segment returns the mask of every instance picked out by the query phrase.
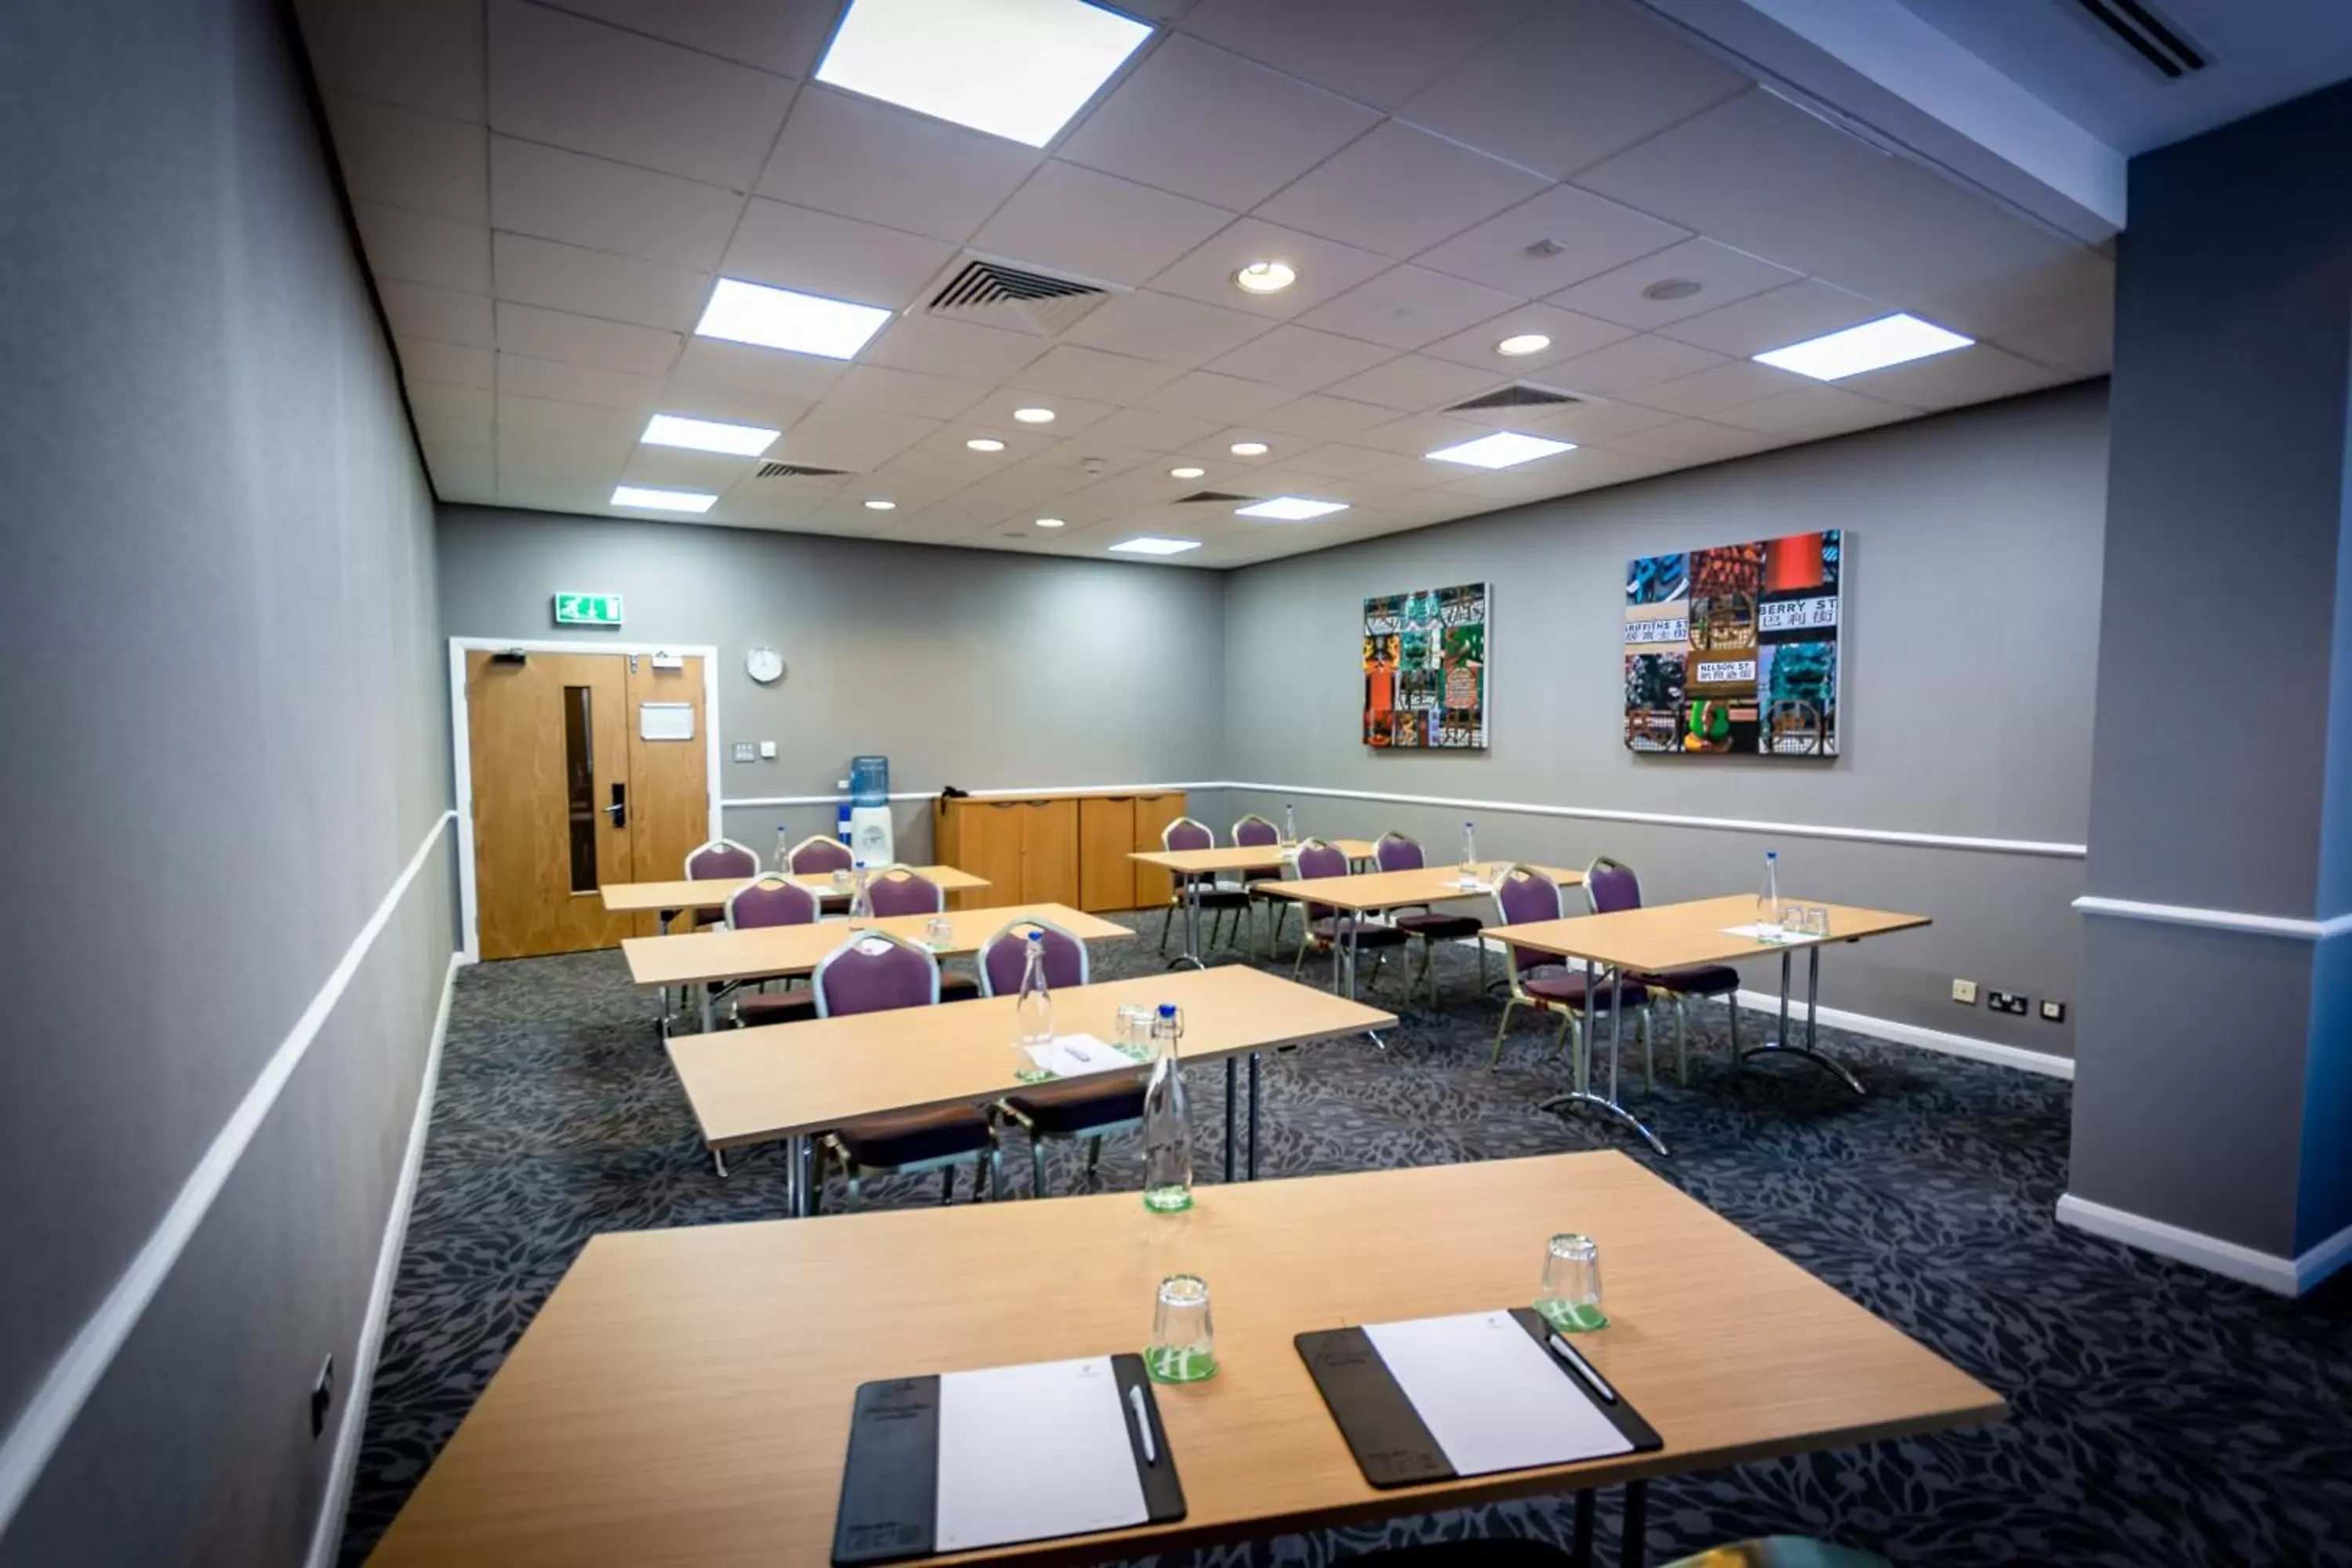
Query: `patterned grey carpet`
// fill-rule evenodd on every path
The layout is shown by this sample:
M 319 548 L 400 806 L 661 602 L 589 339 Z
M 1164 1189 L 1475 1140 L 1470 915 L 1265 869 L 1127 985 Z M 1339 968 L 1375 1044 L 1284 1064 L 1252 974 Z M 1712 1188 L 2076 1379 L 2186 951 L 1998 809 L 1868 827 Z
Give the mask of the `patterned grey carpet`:
M 1713 1009 L 1685 1089 L 1664 1075 L 1643 1109 L 1675 1152 L 1663 1162 L 1602 1121 L 1532 1109 L 1568 1081 L 1540 1025 L 1517 1026 L 1501 1070 L 1484 1070 L 1496 1005 L 1477 999 L 1470 952 L 1443 953 L 1444 1006 L 1411 1013 L 1382 1055 L 1351 1044 L 1286 1054 L 1268 1072 L 1264 1169 L 1275 1176 L 1610 1147 L 1627 1148 L 1676 1184 L 2004 1394 L 2016 1413 L 2004 1426 L 1691 1476 L 1653 1486 L 1646 1542 L 1653 1562 L 1727 1540 L 1780 1531 L 1831 1537 L 1908 1564 L 2072 1563 L 2126 1565 L 2352 1563 L 2352 1274 L 2291 1303 L 2057 1227 L 2052 1216 L 2064 1177 L 2070 1088 L 2063 1082 L 1831 1033 L 1826 1037 L 1873 1089 L 1858 1101 L 1801 1060 L 1731 1068 Z M 781 1163 L 774 1150 L 752 1152 L 718 1179 L 614 952 L 478 966 L 460 974 L 420 1184 L 373 1388 L 342 1558 L 361 1562 L 588 1237 L 600 1231 L 780 1217 Z M 1566 1542 L 1570 1510 L 1565 1498 L 1495 1505 L 1167 1559 L 1188 1565 L 1321 1564 L 1381 1545 L 1507 1534 Z M 1098 978 L 1157 971 L 1150 939 L 1097 946 Z M 1222 1076 L 1192 1084 L 1203 1151 L 1222 1137 Z M 935 1177 L 871 1187 L 869 1205 L 932 1202 Z M 1127 1186 L 1140 1179 L 1133 1143 L 1106 1152 L 1104 1178 Z M 1066 1148 L 1050 1180 L 1069 1191 L 1077 1156 Z M 1614 1496 L 1603 1496 L 1600 1532 L 1615 1551 Z M 1024 1188 L 1026 1162 L 1014 1138 L 1006 1172 Z

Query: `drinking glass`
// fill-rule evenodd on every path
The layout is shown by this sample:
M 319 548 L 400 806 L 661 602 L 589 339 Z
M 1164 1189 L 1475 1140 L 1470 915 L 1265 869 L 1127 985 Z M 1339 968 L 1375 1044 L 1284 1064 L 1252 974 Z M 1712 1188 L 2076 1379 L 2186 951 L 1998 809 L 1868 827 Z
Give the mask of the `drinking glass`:
M 926 945 L 935 951 L 943 950 L 952 945 L 954 929 L 952 921 L 944 916 L 935 915 L 926 922 L 924 937 Z
M 1149 1061 L 1151 1057 L 1150 1027 L 1153 1012 L 1150 1006 L 1142 1005 L 1121 1005 L 1117 1010 L 1117 1037 L 1114 1043 L 1122 1053 L 1140 1061 Z
M 1554 1328 L 1569 1333 L 1603 1328 L 1609 1321 L 1602 1310 L 1597 1244 L 1587 1235 L 1567 1233 L 1552 1236 L 1548 1244 L 1541 1289 L 1533 1307 Z
M 1158 1289 L 1151 1343 L 1145 1353 L 1146 1367 L 1152 1380 L 1162 1383 L 1190 1383 L 1213 1377 L 1216 1372 L 1208 1286 L 1197 1276 L 1181 1273 L 1163 1279 Z
M 852 884 L 851 872 L 846 868 L 835 868 L 831 875 L 831 885 L 834 891 L 844 892 L 848 891 Z
M 1831 932 L 1831 920 L 1829 909 L 1822 906 L 1812 906 L 1808 912 L 1806 929 L 1808 933 L 1819 937 L 1827 937 Z

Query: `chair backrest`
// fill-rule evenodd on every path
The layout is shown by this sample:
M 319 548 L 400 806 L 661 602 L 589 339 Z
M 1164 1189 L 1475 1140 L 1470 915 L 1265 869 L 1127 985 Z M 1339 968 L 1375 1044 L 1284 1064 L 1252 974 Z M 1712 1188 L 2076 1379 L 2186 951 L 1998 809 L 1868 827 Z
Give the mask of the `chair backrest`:
M 943 912 L 945 897 L 938 885 L 904 868 L 897 868 L 868 879 L 868 892 L 876 917 Z
M 1326 841 L 1317 837 L 1301 841 L 1293 863 L 1295 879 L 1302 880 L 1343 877 L 1349 875 L 1349 864 L 1346 853 Z M 1310 903 L 1306 906 L 1305 916 L 1310 921 L 1330 918 L 1338 912 L 1329 906 Z
M 1181 817 L 1166 825 L 1162 833 L 1163 849 L 1172 851 L 1205 849 L 1214 847 L 1213 832 L 1204 825 L 1189 817 Z
M 940 970 L 936 960 L 928 951 L 880 930 L 857 931 L 819 963 L 811 977 L 818 1014 L 824 1018 L 936 1004 L 940 994 Z
M 1592 913 L 1602 914 L 1642 908 L 1641 893 L 1637 877 L 1631 868 L 1606 856 L 1595 858 L 1585 871 L 1584 890 Z
M 1013 994 L 1018 992 L 1024 968 L 1029 931 L 1041 932 L 1048 987 L 1059 989 L 1088 984 L 1090 970 L 1089 954 L 1083 942 L 1055 923 L 1037 920 L 1019 920 L 1006 924 L 983 942 L 978 952 L 978 973 L 983 995 Z
M 1273 846 L 1280 843 L 1280 832 L 1275 822 L 1252 813 L 1236 821 L 1232 831 L 1232 839 L 1234 845 L 1255 847 Z
M 1383 835 L 1375 844 L 1375 858 L 1382 872 L 1423 868 L 1425 864 L 1423 852 L 1417 841 L 1401 833 L 1391 831 Z
M 761 875 L 730 896 L 725 907 L 728 928 L 740 930 L 814 923 L 819 913 L 817 895 L 774 872 Z
M 684 874 L 688 880 L 744 879 L 758 874 L 761 868 L 756 852 L 732 840 L 714 839 L 698 847 L 686 857 Z
M 1500 924 L 1529 923 L 1562 918 L 1564 912 L 1559 887 L 1540 872 L 1515 863 L 1506 868 L 1495 880 L 1492 893 Z M 1511 962 L 1514 973 L 1561 961 L 1555 954 L 1512 946 Z
M 793 847 L 789 854 L 790 869 L 796 874 L 820 874 L 852 868 L 854 858 L 849 848 L 835 838 L 821 835 L 813 835 Z

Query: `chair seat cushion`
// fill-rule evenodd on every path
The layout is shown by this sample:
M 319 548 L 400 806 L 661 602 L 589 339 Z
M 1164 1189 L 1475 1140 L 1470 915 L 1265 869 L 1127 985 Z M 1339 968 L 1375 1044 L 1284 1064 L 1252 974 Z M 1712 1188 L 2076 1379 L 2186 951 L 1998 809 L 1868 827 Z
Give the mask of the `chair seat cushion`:
M 1521 979 L 1520 987 L 1529 995 L 1537 1000 L 1582 1010 L 1608 1011 L 1613 995 L 1626 1005 L 1636 1006 L 1646 1001 L 1646 994 L 1631 979 L 1620 981 L 1614 986 L 1605 981 L 1595 990 L 1589 1008 L 1584 977 L 1580 974 L 1542 975 Z
M 1640 974 L 1630 978 L 1654 988 L 1685 994 L 1712 996 L 1737 991 L 1742 984 L 1739 973 L 1729 965 L 1699 965 L 1686 968 Z
M 1395 918 L 1394 924 L 1410 934 L 1433 941 L 1454 940 L 1475 935 L 1484 929 L 1482 921 L 1475 916 L 1431 912 L 1400 914 Z
M 977 1152 L 988 1146 L 990 1136 L 987 1118 L 978 1110 L 959 1108 L 875 1119 L 837 1130 L 834 1135 L 857 1165 L 872 1168 L 893 1168 L 936 1159 Z
M 1349 942 L 1361 950 L 1366 950 L 1402 945 L 1408 939 L 1408 932 L 1396 926 L 1363 921 L 1342 915 L 1316 919 L 1309 926 L 1310 934 L 1319 942 Z
M 1003 1102 L 1028 1121 L 1039 1133 L 1050 1136 L 1076 1136 L 1098 1128 L 1141 1119 L 1145 1089 L 1141 1082 L 1128 1082 L 1108 1087 L 1082 1082 L 1024 1091 Z
M 814 993 L 804 988 L 783 992 L 746 994 L 739 996 L 736 1005 L 736 1016 L 746 1026 L 795 1021 L 814 1016 Z

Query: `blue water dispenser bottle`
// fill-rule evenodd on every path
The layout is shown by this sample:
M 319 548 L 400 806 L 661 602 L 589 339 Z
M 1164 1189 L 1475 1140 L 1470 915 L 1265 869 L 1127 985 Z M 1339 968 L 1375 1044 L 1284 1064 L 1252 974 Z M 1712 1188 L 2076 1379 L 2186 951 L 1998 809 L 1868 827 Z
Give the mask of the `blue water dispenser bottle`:
M 887 756 L 868 754 L 852 757 L 850 774 L 851 848 L 856 864 L 876 868 L 895 863 L 895 846 L 889 803 L 889 775 Z

